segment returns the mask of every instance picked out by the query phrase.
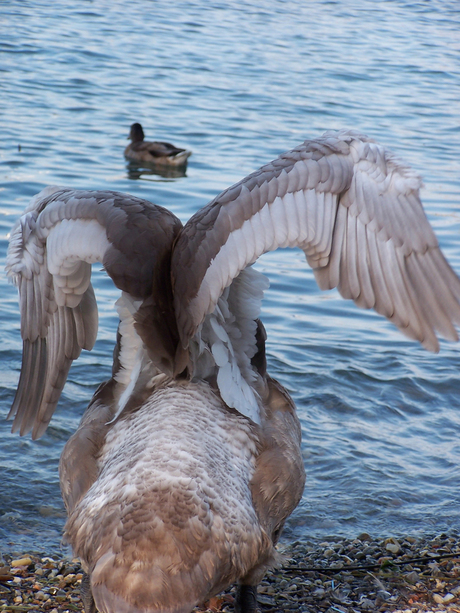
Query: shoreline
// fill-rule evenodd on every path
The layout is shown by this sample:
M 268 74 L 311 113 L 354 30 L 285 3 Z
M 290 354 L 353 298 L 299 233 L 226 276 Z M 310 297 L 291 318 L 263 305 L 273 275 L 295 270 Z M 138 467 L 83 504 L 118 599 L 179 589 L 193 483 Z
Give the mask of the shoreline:
M 353 613 L 388 612 L 396 613 L 439 612 L 460 613 L 460 536 L 456 533 L 416 538 L 411 536 L 373 540 L 370 535 L 363 533 L 354 539 L 338 538 L 316 543 L 300 541 L 280 545 L 279 550 L 283 561 L 281 566 L 268 572 L 258 588 L 258 612 L 265 613 L 292 611 L 303 613 Z M 54 613 L 71 613 L 84 610 L 78 593 L 83 571 L 77 558 L 60 558 L 33 553 L 14 556 L 4 553 L 0 560 L 0 610 L 9 612 L 36 611 Z M 230 588 L 224 593 L 211 599 L 206 607 L 194 608 L 194 612 L 233 613 L 234 588 Z

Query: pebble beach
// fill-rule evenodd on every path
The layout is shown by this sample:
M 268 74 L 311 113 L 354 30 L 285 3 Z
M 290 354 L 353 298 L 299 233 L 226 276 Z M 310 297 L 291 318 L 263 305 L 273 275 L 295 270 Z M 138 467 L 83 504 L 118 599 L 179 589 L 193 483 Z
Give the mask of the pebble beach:
M 382 612 L 406 613 L 447 611 L 453 613 L 460 613 L 460 537 L 454 532 L 422 538 L 416 537 L 375 539 L 365 532 L 353 540 L 338 538 L 316 543 L 298 541 L 279 547 L 283 562 L 279 567 L 268 572 L 258 590 L 258 608 L 260 613 L 295 611 L 302 613 L 341 613 Z M 58 559 L 44 555 L 14 552 L 0 556 L 0 611 L 15 612 L 37 611 L 51 613 L 70 613 L 83 610 L 78 589 L 84 576 L 78 559 Z M 234 587 L 193 611 L 197 613 L 233 613 Z

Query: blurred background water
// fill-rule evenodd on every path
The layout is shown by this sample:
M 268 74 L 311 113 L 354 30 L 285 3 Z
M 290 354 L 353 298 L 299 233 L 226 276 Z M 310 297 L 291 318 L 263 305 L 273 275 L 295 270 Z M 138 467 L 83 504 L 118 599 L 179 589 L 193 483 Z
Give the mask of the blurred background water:
M 460 9 L 457 1 L 353 0 L 245 0 L 220 1 L 69 0 L 6 0 L 0 4 L 0 262 L 3 271 L 9 230 L 31 197 L 48 184 L 126 191 L 169 208 L 184 221 L 220 191 L 293 146 L 328 129 L 356 128 L 390 147 L 423 175 L 425 183 L 422 197 L 445 254 L 460 273 L 460 126 Z M 290 390 L 298 406 L 303 428 L 303 449 L 308 478 L 304 498 L 288 524 L 284 538 L 321 539 L 334 535 L 355 536 L 364 530 L 375 536 L 435 533 L 459 529 L 460 479 L 459 345 L 443 343 L 439 355 L 429 354 L 373 313 L 361 311 L 332 292 L 320 293 L 300 251 L 286 250 L 263 256 L 258 265 L 272 280 L 262 315 L 269 334 L 268 358 L 271 372 Z M 59 455 L 99 382 L 109 377 L 117 318 L 112 305 L 119 294 L 97 266 L 93 277 L 100 308 L 100 330 L 95 349 L 74 363 L 56 415 L 44 437 L 36 442 L 10 434 L 10 423 L 4 421 L 14 396 L 21 363 L 21 343 L 16 289 L 0 275 L 0 551 L 59 551 L 64 512 L 60 496 L 57 469 Z M 145 173 L 127 165 L 122 155 L 131 122 L 142 122 L 149 140 L 167 140 L 193 151 L 185 177 L 174 178 Z

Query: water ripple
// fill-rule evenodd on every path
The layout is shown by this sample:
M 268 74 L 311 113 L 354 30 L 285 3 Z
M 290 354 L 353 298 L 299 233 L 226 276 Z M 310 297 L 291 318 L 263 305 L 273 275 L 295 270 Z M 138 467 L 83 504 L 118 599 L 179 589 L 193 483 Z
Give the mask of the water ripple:
M 184 221 L 221 190 L 292 146 L 329 128 L 353 127 L 374 137 L 408 160 L 425 178 L 424 201 L 444 251 L 456 270 L 460 272 L 459 228 L 460 161 L 458 32 L 460 17 L 456 1 L 409 2 L 404 0 L 365 2 L 247 0 L 229 3 L 188 1 L 147 3 L 131 0 L 128 12 L 121 0 L 79 3 L 56 0 L 51 11 L 44 0 L 0 4 L 2 122 L 0 126 L 0 266 L 4 265 L 7 232 L 30 198 L 47 184 L 126 191 L 170 208 Z M 457 346 L 442 342 L 440 355 L 431 355 L 403 337 L 382 319 L 341 300 L 336 291 L 320 294 L 300 252 L 285 250 L 263 256 L 257 266 L 271 278 L 262 316 L 269 332 L 268 359 L 271 372 L 291 391 L 298 406 L 303 428 L 303 449 L 308 478 L 304 498 L 287 526 L 286 537 L 393 533 L 439 531 L 458 526 L 460 431 L 458 404 L 460 358 Z M 46 435 L 38 443 L 9 435 L 9 424 L 0 421 L 3 479 L 0 494 L 0 542 L 7 547 L 58 550 L 64 517 L 57 476 L 58 456 L 98 384 L 110 375 L 112 346 L 117 322 L 112 306 L 118 295 L 110 281 L 95 269 L 94 283 L 100 304 L 100 334 L 93 353 L 84 353 L 72 369 L 58 411 Z M 170 141 L 194 150 L 185 177 L 164 177 L 131 172 L 122 155 L 131 122 L 143 122 L 149 137 Z M 22 362 L 16 292 L 2 274 L 0 389 L 1 414 L 8 414 Z

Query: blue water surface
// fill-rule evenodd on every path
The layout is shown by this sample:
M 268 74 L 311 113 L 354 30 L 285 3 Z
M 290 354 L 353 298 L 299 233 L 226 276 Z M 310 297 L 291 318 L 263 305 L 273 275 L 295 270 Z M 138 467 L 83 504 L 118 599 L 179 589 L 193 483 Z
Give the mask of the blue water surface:
M 354 128 L 377 139 L 410 163 L 424 178 L 423 200 L 444 252 L 456 271 L 460 273 L 460 12 L 457 0 L 422 2 L 399 0 L 251 0 L 226 2 L 122 0 L 69 1 L 13 0 L 0 3 L 0 266 L 3 271 L 8 232 L 30 198 L 47 184 L 126 191 L 167 207 L 184 221 L 223 189 L 305 139 L 318 136 L 327 129 Z M 271 278 L 262 316 L 269 333 L 268 357 L 270 370 L 293 394 L 302 423 L 307 483 L 303 500 L 287 524 L 284 539 L 322 539 L 332 536 L 427 534 L 458 530 L 460 497 L 459 345 L 442 342 L 440 354 L 429 354 L 381 318 L 341 299 L 335 291 L 320 293 L 300 251 L 286 250 L 265 255 L 257 265 Z M 93 278 L 100 307 L 100 332 L 94 351 L 84 353 L 73 366 L 56 414 L 45 436 L 36 442 L 10 434 L 10 423 L 5 421 L 19 376 L 22 349 L 16 289 L 0 274 L 0 335 L 0 552 L 28 551 L 58 552 L 65 515 L 59 491 L 57 468 L 59 456 L 97 385 L 109 376 L 117 319 L 112 305 L 119 294 L 97 266 Z M 131 122 L 142 122 L 148 138 L 169 141 L 193 151 L 185 177 L 166 177 L 136 171 L 122 157 Z

